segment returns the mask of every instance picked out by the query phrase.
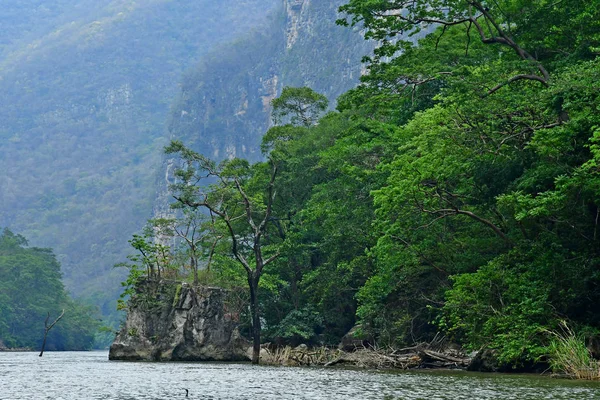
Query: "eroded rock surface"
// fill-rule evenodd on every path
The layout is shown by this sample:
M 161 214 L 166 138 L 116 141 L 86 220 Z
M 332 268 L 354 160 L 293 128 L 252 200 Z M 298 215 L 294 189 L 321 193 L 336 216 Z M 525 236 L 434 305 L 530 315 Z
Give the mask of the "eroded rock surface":
M 194 287 L 188 285 L 167 284 L 163 283 L 148 291 L 145 298 L 141 296 L 130 303 L 126 321 L 110 347 L 109 360 L 154 361 L 243 361 L 248 360 L 246 352 L 250 344 L 239 334 L 237 322 L 226 312 L 225 301 L 226 291 L 220 288 Z

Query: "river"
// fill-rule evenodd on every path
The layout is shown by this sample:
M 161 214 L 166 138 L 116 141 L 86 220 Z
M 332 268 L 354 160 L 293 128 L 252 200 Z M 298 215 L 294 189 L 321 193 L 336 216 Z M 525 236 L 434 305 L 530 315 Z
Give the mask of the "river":
M 403 399 L 451 400 L 468 399 L 496 400 L 509 399 L 521 400 L 554 399 L 577 400 L 600 399 L 600 383 L 568 381 L 528 375 L 486 374 L 440 371 L 388 372 L 339 369 L 254 366 L 247 364 L 217 363 L 137 363 L 108 361 L 107 352 L 46 352 L 41 359 L 36 353 L 0 353 L 0 400 L 36 399 L 71 400 L 79 399 L 152 400 L 186 399 L 186 388 L 189 392 L 189 399 L 248 399 L 268 400 L 273 399 Z

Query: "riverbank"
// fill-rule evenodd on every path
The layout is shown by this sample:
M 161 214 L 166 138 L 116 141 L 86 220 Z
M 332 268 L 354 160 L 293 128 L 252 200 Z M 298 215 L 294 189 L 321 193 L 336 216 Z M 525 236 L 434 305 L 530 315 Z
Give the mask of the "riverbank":
M 300 367 L 315 366 L 328 368 L 338 366 L 370 370 L 406 371 L 411 370 L 459 370 L 472 372 L 497 373 L 544 375 L 562 379 L 583 380 L 600 382 L 599 364 L 593 368 L 580 367 L 576 371 L 560 370 L 553 372 L 550 363 L 542 362 L 519 368 L 500 365 L 496 359 L 492 350 L 486 349 L 467 354 L 459 347 L 451 344 L 437 347 L 427 343 L 422 343 L 414 346 L 396 350 L 384 350 L 364 347 L 349 351 L 324 347 L 312 348 L 302 345 L 293 348 L 288 346 L 284 347 L 272 348 L 267 344 L 261 351 L 261 363 L 273 366 L 293 366 Z
M 4 347 L 0 346 L 0 352 L 28 352 L 35 351 L 35 349 L 29 348 L 12 348 Z
M 477 357 L 471 357 L 458 347 L 441 343 L 436 344 L 423 343 L 402 349 L 379 349 L 363 347 L 348 351 L 324 347 L 310 348 L 305 345 L 294 347 L 272 347 L 266 344 L 261 351 L 261 362 L 270 365 L 299 366 L 316 366 L 331 367 L 340 365 L 359 368 L 372 369 L 388 369 L 399 370 L 422 369 L 459 369 L 466 370 L 476 363 L 482 367 Z M 491 372 L 495 372 L 490 366 L 485 366 Z M 486 371 L 480 367 L 479 371 Z

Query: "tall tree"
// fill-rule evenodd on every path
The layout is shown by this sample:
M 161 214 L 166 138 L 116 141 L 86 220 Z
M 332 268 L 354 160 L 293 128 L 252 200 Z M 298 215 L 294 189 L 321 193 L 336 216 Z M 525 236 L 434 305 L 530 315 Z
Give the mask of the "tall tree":
M 569 57 L 581 52 L 592 54 L 596 51 L 600 36 L 598 32 L 598 1 L 583 3 L 579 0 L 554 2 L 522 0 L 479 1 L 473 0 L 351 0 L 339 9 L 349 17 L 338 21 L 342 25 L 362 24 L 366 29 L 365 38 L 379 40 L 382 44 L 376 51 L 376 61 L 395 55 L 400 50 L 412 46 L 411 40 L 399 39 L 400 34 L 410 36 L 442 26 L 441 36 L 451 27 L 462 28 L 465 33 L 464 49 L 467 54 L 473 37 L 478 38 L 481 43 L 507 49 L 515 55 L 517 61 L 511 74 L 489 89 L 488 94 L 493 93 L 507 84 L 522 80 L 538 81 L 544 87 L 549 86 L 550 72 L 545 62 L 560 57 Z M 586 20 L 586 24 L 581 24 L 582 19 Z
M 285 87 L 282 91 L 281 95 L 272 101 L 273 110 L 272 115 L 275 123 L 281 125 L 285 118 L 289 118 L 289 122 L 293 125 L 299 125 L 307 127 L 315 124 L 320 116 L 328 108 L 328 99 L 323 95 L 318 93 L 307 87 Z
M 180 142 L 174 141 L 164 150 L 169 154 L 178 154 L 185 165 L 176 171 L 176 175 L 181 181 L 172 187 L 179 205 L 193 209 L 204 208 L 213 216 L 220 218 L 226 225 L 232 245 L 231 250 L 233 255 L 246 272 L 250 296 L 250 305 L 252 321 L 253 352 L 252 362 L 258 365 L 260 356 L 261 324 L 259 301 L 259 283 L 265 267 L 279 257 L 280 251 L 271 251 L 269 256 L 265 255 L 265 237 L 267 233 L 268 224 L 271 220 L 275 195 L 274 187 L 278 169 L 272 160 L 263 167 L 269 167 L 268 178 L 264 193 L 249 193 L 245 187 L 253 172 L 261 172 L 259 163 L 251 169 L 247 162 L 240 160 L 227 161 L 218 166 L 214 162 L 186 147 Z M 201 186 L 208 178 L 215 179 L 217 183 L 210 186 Z M 245 222 L 240 224 L 241 219 Z

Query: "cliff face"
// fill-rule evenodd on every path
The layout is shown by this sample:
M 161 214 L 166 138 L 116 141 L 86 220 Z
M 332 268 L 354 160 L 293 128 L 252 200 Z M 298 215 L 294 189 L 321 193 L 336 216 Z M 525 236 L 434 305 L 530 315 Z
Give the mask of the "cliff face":
M 169 126 L 170 137 L 180 140 L 193 149 L 215 160 L 238 157 L 255 162 L 262 158 L 260 150 L 261 138 L 271 125 L 271 101 L 276 98 L 285 86 L 308 87 L 327 96 L 333 106 L 337 97 L 358 84 L 362 70 L 362 57 L 372 52 L 373 44 L 365 41 L 359 32 L 335 25 L 339 16 L 337 10 L 347 0 L 281 0 L 279 9 L 272 12 L 267 26 L 248 35 L 245 39 L 232 44 L 207 57 L 195 67 L 189 70 L 182 81 L 179 99 L 174 103 Z M 169 203 L 172 199 L 168 191 L 168 186 L 172 181 L 173 160 L 166 159 L 163 166 L 165 174 L 161 174 L 157 184 L 157 196 L 154 206 L 154 217 L 170 215 Z
M 143 361 L 241 361 L 248 360 L 246 353 L 250 345 L 238 332 L 238 323 L 231 318 L 231 314 L 226 314 L 225 299 L 226 291 L 218 288 L 194 287 L 188 285 L 162 284 L 152 290 L 152 298 L 157 302 L 150 306 L 147 301 L 138 298 L 131 302 L 126 321 L 110 348 L 109 359 L 114 360 Z
M 270 126 L 271 102 L 285 86 L 307 86 L 329 98 L 332 104 L 337 97 L 357 84 L 361 73 L 361 58 L 371 52 L 372 44 L 365 41 L 359 33 L 347 28 L 337 26 L 335 22 L 338 17 L 337 9 L 345 0 L 316 1 L 312 0 L 282 0 L 279 9 L 272 13 L 268 26 L 249 35 L 242 41 L 237 42 L 204 59 L 202 63 L 191 69 L 184 78 L 180 97 L 174 105 L 169 128 L 172 137 L 179 139 L 196 150 L 216 160 L 237 157 L 256 161 L 261 158 L 260 149 L 261 138 Z

